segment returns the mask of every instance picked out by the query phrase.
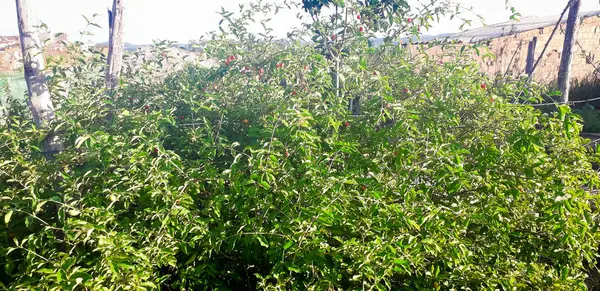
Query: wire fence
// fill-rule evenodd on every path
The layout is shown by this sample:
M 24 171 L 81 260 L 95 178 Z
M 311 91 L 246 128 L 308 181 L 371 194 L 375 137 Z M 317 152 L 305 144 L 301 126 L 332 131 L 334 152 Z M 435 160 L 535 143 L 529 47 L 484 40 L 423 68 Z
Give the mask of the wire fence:
M 562 104 L 558 102 L 551 102 L 547 103 L 536 103 L 531 104 L 525 103 L 519 103 L 519 105 L 530 106 L 536 107 L 540 107 L 554 105 L 560 105 Z M 588 99 L 584 100 L 570 101 L 563 104 L 562 105 L 572 105 L 576 104 L 592 102 L 592 101 L 596 101 L 600 100 L 600 96 L 596 98 Z

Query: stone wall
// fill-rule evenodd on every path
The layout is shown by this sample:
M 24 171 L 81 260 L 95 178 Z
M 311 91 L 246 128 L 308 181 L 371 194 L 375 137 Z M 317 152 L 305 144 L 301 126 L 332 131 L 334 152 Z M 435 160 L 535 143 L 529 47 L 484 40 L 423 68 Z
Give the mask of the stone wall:
M 473 53 L 472 58 L 481 65 L 482 71 L 490 75 L 503 74 L 507 73 L 513 76 L 517 76 L 525 73 L 528 50 L 528 43 L 537 36 L 537 43 L 535 53 L 536 61 L 539 57 L 555 26 L 550 26 L 541 28 L 491 39 L 487 46 L 487 51 L 482 49 L 481 54 L 488 52 L 494 54 L 495 58 L 483 58 Z M 595 16 L 584 19 L 578 30 L 577 43 L 574 50 L 572 80 L 581 80 L 591 77 L 599 77 L 600 53 L 600 17 Z M 564 31 L 566 24 L 562 24 L 554 36 L 534 73 L 534 80 L 541 83 L 551 83 L 557 80 L 564 39 Z M 444 49 L 440 46 L 435 46 L 426 50 L 429 55 L 438 57 L 441 61 L 449 60 L 448 55 L 444 56 L 448 51 L 448 46 Z M 453 47 L 457 50 L 464 45 L 460 44 Z

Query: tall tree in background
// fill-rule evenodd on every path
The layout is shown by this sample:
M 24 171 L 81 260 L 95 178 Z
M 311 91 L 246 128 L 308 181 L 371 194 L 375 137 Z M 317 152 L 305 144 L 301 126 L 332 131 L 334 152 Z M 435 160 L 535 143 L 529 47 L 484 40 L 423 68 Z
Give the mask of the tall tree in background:
M 581 4 L 581 0 L 571 0 L 565 35 L 560 67 L 558 76 L 559 88 L 561 92 L 561 103 L 569 103 L 569 95 L 571 76 L 573 50 L 576 40 L 577 31 L 579 23 L 579 12 Z
M 23 60 L 25 78 L 28 90 L 28 105 L 32 113 L 34 120 L 38 127 L 45 128 L 55 117 L 54 107 L 51 99 L 49 90 L 44 73 L 45 67 L 45 61 L 42 52 L 40 39 L 29 15 L 29 8 L 26 0 L 16 0 L 17 16 Z M 55 132 L 50 132 L 45 139 L 42 147 L 46 157 L 51 158 L 53 154 L 64 150 L 64 146 L 58 137 Z
M 118 86 L 122 64 L 123 53 L 124 49 L 123 36 L 123 0 L 113 0 L 113 4 L 112 11 L 109 11 L 109 48 L 107 60 L 108 60 L 108 67 L 106 73 L 106 87 L 110 90 L 114 90 Z

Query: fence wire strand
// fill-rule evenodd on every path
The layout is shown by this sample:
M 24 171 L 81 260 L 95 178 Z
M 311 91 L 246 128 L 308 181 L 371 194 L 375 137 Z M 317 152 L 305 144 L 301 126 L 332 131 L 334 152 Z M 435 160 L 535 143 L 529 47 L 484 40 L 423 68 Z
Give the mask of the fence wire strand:
M 517 105 L 529 106 L 538 107 L 554 105 L 562 105 L 558 102 L 550 102 L 548 103 L 541 103 L 537 104 L 533 103 L 532 104 L 524 103 L 518 103 Z M 596 101 L 600 100 L 600 96 L 596 98 L 589 99 L 583 100 L 571 101 L 564 103 L 567 105 L 571 105 L 575 104 L 591 102 L 592 101 Z

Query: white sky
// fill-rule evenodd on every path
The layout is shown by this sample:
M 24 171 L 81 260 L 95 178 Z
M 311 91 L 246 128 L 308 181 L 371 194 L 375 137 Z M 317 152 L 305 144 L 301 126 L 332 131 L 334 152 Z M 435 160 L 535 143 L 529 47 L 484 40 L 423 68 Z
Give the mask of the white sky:
M 166 39 L 186 43 L 191 39 L 196 39 L 208 32 L 217 29 L 220 16 L 215 12 L 220 10 L 221 6 L 232 11 L 238 11 L 238 4 L 249 0 L 125 0 L 125 40 L 130 43 L 143 44 L 151 43 L 155 39 Z M 85 21 L 81 15 L 90 16 L 95 13 L 99 14 L 97 21 L 104 29 L 96 29 L 92 31 L 96 34 L 91 39 L 97 42 L 106 41 L 108 33 L 105 28 L 107 21 L 107 7 L 112 7 L 112 0 L 27 0 L 36 17 L 48 25 L 53 32 L 63 32 L 68 34 L 71 40 L 79 39 L 79 31 L 85 27 Z M 510 14 L 505 8 L 505 0 L 457 0 L 465 6 L 472 6 L 475 12 L 483 16 L 487 24 L 507 21 Z M 559 14 L 569 0 L 509 0 L 523 16 L 537 15 L 542 16 Z M 15 0 L 0 0 L 0 35 L 18 35 Z M 293 11 L 284 11 L 274 18 L 271 25 L 275 30 L 276 35 L 283 37 L 290 27 L 296 26 L 300 23 L 296 18 L 296 14 L 300 9 Z M 424 34 L 437 34 L 458 31 L 459 21 L 444 20 Z M 582 11 L 600 10 L 599 0 L 582 0 Z M 417 0 L 408 0 L 413 3 Z

